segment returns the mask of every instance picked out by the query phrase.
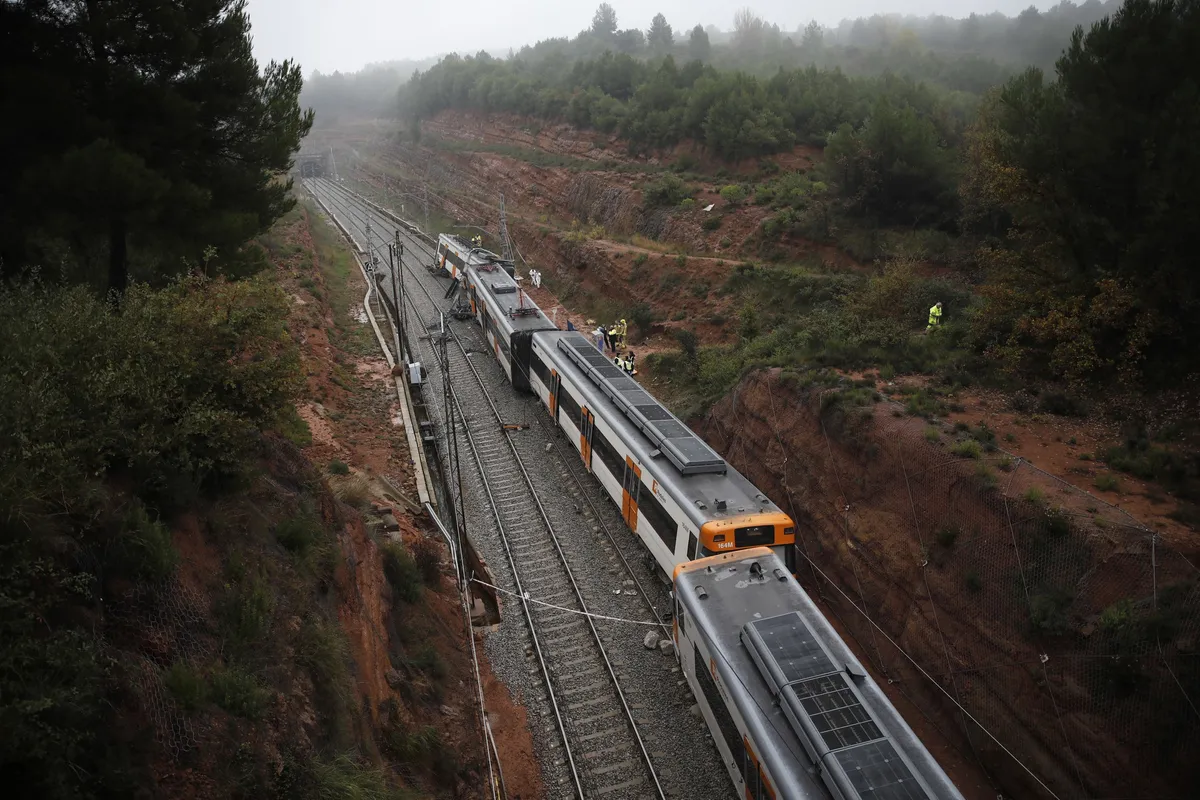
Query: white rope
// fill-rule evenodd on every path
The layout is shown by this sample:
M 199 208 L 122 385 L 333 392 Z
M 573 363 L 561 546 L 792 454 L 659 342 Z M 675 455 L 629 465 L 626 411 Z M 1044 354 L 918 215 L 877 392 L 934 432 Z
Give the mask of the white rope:
M 656 628 L 660 628 L 660 623 L 653 621 L 641 621 L 618 617 L 590 613 L 560 606 L 535 599 L 527 592 L 522 595 L 472 577 L 471 582 L 480 584 L 501 593 L 517 598 L 523 599 L 527 602 L 560 611 L 600 620 L 617 622 Z

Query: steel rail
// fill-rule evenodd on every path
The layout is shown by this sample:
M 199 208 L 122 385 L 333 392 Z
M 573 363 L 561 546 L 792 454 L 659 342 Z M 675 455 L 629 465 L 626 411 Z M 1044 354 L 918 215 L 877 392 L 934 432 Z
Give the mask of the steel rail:
M 666 796 L 606 648 L 589 612 L 586 601 L 561 543 L 558 533 L 537 493 L 534 482 L 509 430 L 504 428 L 504 418 L 461 340 L 453 336 L 460 366 L 464 363 L 471 372 L 500 429 L 532 503 L 552 544 L 577 605 L 581 611 L 640 755 L 659 799 Z M 462 424 L 485 490 L 516 585 L 548 696 L 564 746 L 568 767 L 579 797 L 586 797 L 568 728 L 569 716 L 564 714 L 554 690 L 551 668 L 538 631 L 539 625 L 530 606 L 511 540 L 509 527 L 504 522 L 489 474 L 495 474 L 501 465 L 485 463 L 485 450 L 469 423 L 459 392 L 451 389 L 451 398 Z M 628 574 L 634 581 L 646 605 L 662 628 L 667 628 L 617 544 L 608 525 L 604 522 L 578 477 L 572 472 L 572 477 L 584 492 L 585 499 L 596 515 Z M 342 212 L 365 224 L 371 220 L 372 211 L 359 211 L 353 207 L 360 202 L 352 192 L 336 184 L 326 184 L 335 186 Z M 401 268 L 410 273 L 431 307 L 439 311 L 437 301 L 411 266 L 401 263 Z M 418 320 L 422 318 L 422 313 L 411 293 L 405 293 L 406 300 Z M 432 250 L 405 232 L 400 233 L 424 253 L 432 254 Z M 555 441 L 561 458 L 562 445 Z M 421 348 L 431 347 L 426 340 Z M 442 367 L 436 356 L 432 361 Z

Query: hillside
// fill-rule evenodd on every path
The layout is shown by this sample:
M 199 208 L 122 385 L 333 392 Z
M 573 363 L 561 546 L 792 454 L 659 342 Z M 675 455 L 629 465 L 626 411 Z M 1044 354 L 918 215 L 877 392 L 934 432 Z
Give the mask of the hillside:
M 934 729 L 986 774 L 979 781 L 1008 796 L 1176 796 L 1195 779 L 1182 756 L 1199 734 L 1185 700 L 1197 693 L 1193 628 L 1197 613 L 1197 397 L 1194 365 L 1169 345 L 1183 328 L 1140 328 L 1133 310 L 1156 306 L 1177 320 L 1192 290 L 1166 301 L 1139 263 L 1147 237 L 1117 218 L 1104 279 L 1076 269 L 1094 251 L 1035 210 L 1036 146 L 1059 147 L 1060 139 L 1019 141 L 1015 102 L 1047 102 L 1084 73 L 1051 88 L 1029 76 L 1015 79 L 950 130 L 965 167 L 944 174 L 953 195 L 922 194 L 918 186 L 947 162 L 881 154 L 872 144 L 894 134 L 921 152 L 919 129 L 945 110 L 941 94 L 888 117 L 873 114 L 821 142 L 773 143 L 749 157 L 730 157 L 704 134 L 650 146 L 627 135 L 626 121 L 647 109 L 638 99 L 664 74 L 651 63 L 630 79 L 629 116 L 614 128 L 572 122 L 571 113 L 524 114 L 451 104 L 399 129 L 368 123 L 322 132 L 313 147 L 333 147 L 339 173 L 349 184 L 432 230 L 484 229 L 486 244 L 499 252 L 500 194 L 519 267 L 541 270 L 544 285 L 528 292 L 559 321 L 584 330 L 625 317 L 631 322 L 641 381 L 697 427 L 711 444 L 800 521 L 809 571 L 801 580 L 850 636 L 862 658 Z M 1070 186 L 1070 176 L 1045 174 L 1081 221 L 1112 212 Z M 1154 240 L 1171 280 L 1186 288 L 1176 238 Z M 465 80 L 504 79 L 504 69 L 459 61 L 446 74 Z M 1150 191 L 1175 192 L 1161 163 L 1137 179 Z M 913 196 L 931 201 L 952 225 L 914 214 Z M 929 307 L 944 303 L 945 326 L 926 335 Z M 820 78 L 780 103 L 802 102 Z M 1141 101 L 1125 95 L 1119 102 L 1132 115 Z M 1132 719 L 1167 720 L 1148 728 Z

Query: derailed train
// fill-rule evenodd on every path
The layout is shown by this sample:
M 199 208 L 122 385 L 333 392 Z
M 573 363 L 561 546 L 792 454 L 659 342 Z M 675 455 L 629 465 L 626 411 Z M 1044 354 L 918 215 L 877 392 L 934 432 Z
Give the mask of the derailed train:
M 473 247 L 456 236 L 442 234 L 436 254 L 438 268 L 459 281 L 495 355 L 516 390 L 535 394 L 570 440 L 588 468 L 614 502 L 621 507 L 625 521 L 651 553 L 667 581 L 678 564 L 707 555 L 750 546 L 770 546 L 793 568 L 795 530 L 792 520 L 638 384 L 615 365 L 582 333 L 561 331 L 527 297 L 512 275 L 512 264 L 483 249 Z
M 561 331 L 529 300 L 514 277 L 513 264 L 456 236 L 440 235 L 434 267 L 456 280 L 514 390 L 536 394 L 663 572 L 675 584 L 675 639 L 680 662 L 740 798 L 801 800 L 963 800 L 960 794 L 795 580 L 795 523 L 581 334 Z

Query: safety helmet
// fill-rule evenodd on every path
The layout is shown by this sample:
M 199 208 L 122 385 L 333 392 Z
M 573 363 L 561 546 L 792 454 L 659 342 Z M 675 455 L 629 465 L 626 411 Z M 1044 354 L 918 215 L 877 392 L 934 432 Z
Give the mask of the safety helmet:
M 626 324 L 626 320 L 624 319 L 622 319 L 620 320 L 621 324 Z

